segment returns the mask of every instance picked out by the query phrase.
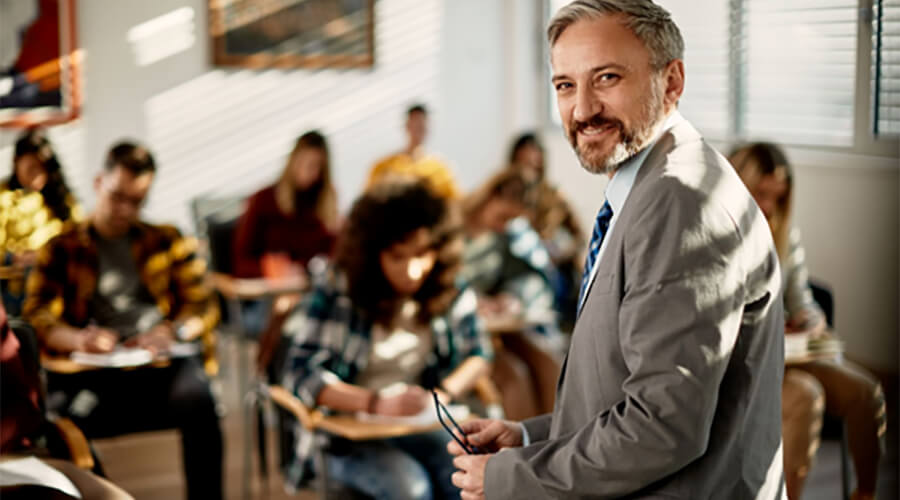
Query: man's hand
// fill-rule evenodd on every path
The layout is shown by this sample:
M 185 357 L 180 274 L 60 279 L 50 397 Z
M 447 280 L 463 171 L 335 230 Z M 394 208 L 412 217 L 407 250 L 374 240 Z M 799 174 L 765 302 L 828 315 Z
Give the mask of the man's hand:
M 80 341 L 76 350 L 93 353 L 107 353 L 112 351 L 120 339 L 116 331 L 91 325 L 81 331 Z
M 451 479 L 453 484 L 462 490 L 460 496 L 462 500 L 482 500 L 485 498 L 484 487 L 484 479 L 486 464 L 493 454 L 482 454 L 478 455 L 467 455 L 457 456 L 454 460 L 454 466 L 459 470 L 452 475 Z
M 523 442 L 522 430 L 519 424 L 509 421 L 479 419 L 461 423 L 460 427 L 465 433 L 465 439 L 471 444 L 489 452 L 496 452 L 503 448 L 522 446 Z M 459 457 L 467 454 L 455 440 L 451 440 L 447 445 L 447 449 L 450 454 Z
M 379 415 L 394 416 L 408 416 L 415 415 L 424 410 L 428 402 L 430 395 L 425 389 L 419 386 L 407 386 L 403 391 L 398 394 L 385 397 L 380 397 L 376 400 L 374 408 L 374 413 Z
M 175 340 L 175 332 L 171 324 L 167 322 L 163 322 L 156 325 L 149 330 L 130 339 L 126 343 L 126 345 L 145 349 L 149 351 L 155 356 L 167 353 Z

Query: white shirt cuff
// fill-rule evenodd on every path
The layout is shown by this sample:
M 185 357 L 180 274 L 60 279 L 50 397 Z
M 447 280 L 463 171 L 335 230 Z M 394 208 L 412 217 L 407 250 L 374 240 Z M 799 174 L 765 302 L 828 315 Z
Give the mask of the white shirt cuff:
M 530 445 L 531 441 L 526 427 L 521 423 L 517 424 L 521 427 L 522 433 L 522 446 L 526 446 Z

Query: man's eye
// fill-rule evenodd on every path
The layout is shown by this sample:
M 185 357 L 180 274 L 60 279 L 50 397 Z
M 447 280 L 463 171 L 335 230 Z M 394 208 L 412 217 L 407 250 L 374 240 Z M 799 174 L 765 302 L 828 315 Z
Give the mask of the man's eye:
M 610 83 L 616 81 L 620 78 L 620 75 L 612 73 L 607 73 L 600 75 L 598 79 L 602 82 L 605 83 Z
M 568 82 L 560 82 L 555 85 L 556 90 L 559 91 L 565 90 L 571 88 L 572 88 L 572 84 Z

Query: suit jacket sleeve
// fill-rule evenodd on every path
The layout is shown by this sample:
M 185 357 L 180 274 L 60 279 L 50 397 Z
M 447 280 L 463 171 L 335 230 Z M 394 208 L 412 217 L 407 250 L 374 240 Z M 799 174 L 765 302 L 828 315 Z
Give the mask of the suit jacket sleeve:
M 567 498 L 571 497 L 614 498 L 629 495 L 682 469 L 705 452 L 717 406 L 718 390 L 739 330 L 743 305 L 745 275 L 740 252 L 741 237 L 726 210 L 699 192 L 672 179 L 662 179 L 659 187 L 629 201 L 633 217 L 620 220 L 625 232 L 623 254 L 625 279 L 618 314 L 619 342 L 629 374 L 622 385 L 623 399 L 575 431 L 519 449 L 505 449 L 488 462 L 485 489 L 488 498 Z M 569 365 L 566 377 L 583 377 L 596 372 Z

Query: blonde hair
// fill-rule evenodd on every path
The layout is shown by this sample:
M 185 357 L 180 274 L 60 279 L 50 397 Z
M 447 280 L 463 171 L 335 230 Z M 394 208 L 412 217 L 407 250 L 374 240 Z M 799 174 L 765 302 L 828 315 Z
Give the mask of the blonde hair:
M 295 157 L 301 150 L 309 148 L 321 150 L 325 159 L 319 180 L 312 189 L 316 189 L 315 213 L 322 223 L 330 230 L 335 230 L 338 222 L 337 196 L 331 178 L 329 153 L 326 138 L 317 131 L 310 131 L 299 137 L 289 156 L 285 167 L 275 187 L 275 198 L 280 209 L 287 214 L 294 214 L 296 209 L 295 188 L 292 177 L 291 166 Z
M 783 259 L 789 252 L 790 221 L 792 205 L 793 183 L 793 172 L 785 154 L 778 146 L 770 143 L 751 143 L 735 149 L 729 156 L 729 160 L 747 187 L 752 190 L 764 176 L 774 175 L 787 184 L 786 194 L 777 202 L 776 212 L 769 221 L 770 227 L 779 257 Z

